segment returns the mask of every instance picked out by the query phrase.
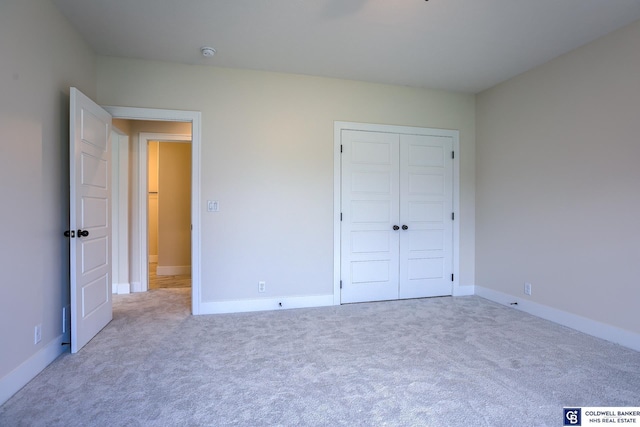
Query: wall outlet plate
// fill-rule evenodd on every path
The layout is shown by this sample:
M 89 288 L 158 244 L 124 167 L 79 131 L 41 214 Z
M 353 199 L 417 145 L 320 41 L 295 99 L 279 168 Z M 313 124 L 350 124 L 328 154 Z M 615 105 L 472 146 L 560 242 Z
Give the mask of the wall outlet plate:
M 34 329 L 34 344 L 38 344 L 41 341 L 42 337 L 42 325 L 40 324 L 38 325 L 36 325 Z
M 259 281 L 258 288 L 258 292 L 262 293 L 266 292 L 266 282 L 264 281 Z
M 530 296 L 532 292 L 532 287 L 531 283 L 527 282 L 525 282 L 524 287 L 524 292 L 525 294 Z

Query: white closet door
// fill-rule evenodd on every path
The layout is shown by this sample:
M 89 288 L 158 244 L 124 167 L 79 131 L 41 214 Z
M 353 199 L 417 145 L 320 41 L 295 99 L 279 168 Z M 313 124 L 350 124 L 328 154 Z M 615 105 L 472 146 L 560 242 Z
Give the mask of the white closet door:
M 452 284 L 453 222 L 451 217 L 453 210 L 452 137 L 417 135 L 400 135 L 400 256 L 399 298 L 409 298 L 452 295 Z
M 341 303 L 398 299 L 399 243 L 400 231 L 392 228 L 399 223 L 399 177 L 398 173 L 399 157 L 399 136 L 395 134 L 374 132 L 342 130 L 342 174 L 341 273 L 342 282 Z

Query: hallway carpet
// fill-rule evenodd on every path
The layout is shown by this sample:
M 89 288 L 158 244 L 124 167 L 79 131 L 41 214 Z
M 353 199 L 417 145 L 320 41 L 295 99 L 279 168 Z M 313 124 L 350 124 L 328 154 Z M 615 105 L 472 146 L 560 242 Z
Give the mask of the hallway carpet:
M 148 275 L 148 287 L 150 290 L 162 288 L 180 288 L 191 287 L 191 275 L 165 275 L 157 276 L 157 263 L 149 263 Z
M 0 408 L 0 426 L 462 426 L 562 426 L 562 406 L 640 406 L 640 357 L 639 353 L 476 297 L 438 298 L 252 313 L 198 316 L 189 315 L 189 289 L 158 289 L 147 293 L 114 296 L 114 320 L 76 355 L 64 354 Z

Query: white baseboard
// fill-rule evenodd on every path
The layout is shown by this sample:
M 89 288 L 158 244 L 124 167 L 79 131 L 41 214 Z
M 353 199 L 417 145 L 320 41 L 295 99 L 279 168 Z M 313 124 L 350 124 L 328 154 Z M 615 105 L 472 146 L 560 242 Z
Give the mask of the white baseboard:
M 127 294 L 131 293 L 131 284 L 129 283 L 117 283 L 119 284 L 114 284 L 114 290 L 115 290 L 117 294 Z
M 524 298 L 514 296 L 475 285 L 475 294 L 481 297 L 503 305 L 512 307 L 536 316 L 568 327 L 590 335 L 599 338 L 621 345 L 640 352 L 640 334 L 636 333 L 574 314 L 570 313 L 537 303 Z M 511 304 L 517 301 L 517 307 Z
M 191 266 L 189 265 L 187 266 L 157 266 L 156 273 L 157 276 L 186 275 L 191 273 Z
M 463 286 L 454 286 L 452 296 L 470 296 L 475 294 L 475 287 L 472 285 L 465 285 Z
M 131 282 L 131 286 L 130 291 L 133 292 L 143 292 L 142 285 L 140 282 Z
M 328 295 L 323 295 L 299 297 L 266 298 L 262 299 L 244 300 L 236 300 L 213 302 L 200 302 L 199 306 L 200 310 L 200 314 L 217 314 L 242 312 L 263 311 L 284 309 L 303 308 L 329 306 L 334 305 L 333 293 Z
M 158 259 L 158 255 L 150 255 L 152 254 L 148 255 L 148 262 L 151 263 L 157 263 Z
M 60 335 L 45 346 L 9 373 L 0 379 L 0 406 L 8 400 L 51 363 L 64 352 L 68 351 L 69 347 L 62 346 L 63 335 Z

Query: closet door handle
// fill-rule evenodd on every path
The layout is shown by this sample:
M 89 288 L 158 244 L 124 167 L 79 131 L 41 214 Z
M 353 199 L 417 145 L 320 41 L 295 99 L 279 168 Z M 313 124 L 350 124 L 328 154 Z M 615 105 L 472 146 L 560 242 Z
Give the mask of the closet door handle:
M 402 225 L 402 229 L 404 230 L 408 230 L 408 226 L 406 225 Z
M 398 230 L 401 228 L 397 225 L 394 225 L 393 228 L 393 230 L 397 231 Z
M 89 231 L 85 230 L 83 230 L 79 229 L 77 235 L 78 233 L 78 237 L 85 237 L 89 236 Z

